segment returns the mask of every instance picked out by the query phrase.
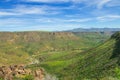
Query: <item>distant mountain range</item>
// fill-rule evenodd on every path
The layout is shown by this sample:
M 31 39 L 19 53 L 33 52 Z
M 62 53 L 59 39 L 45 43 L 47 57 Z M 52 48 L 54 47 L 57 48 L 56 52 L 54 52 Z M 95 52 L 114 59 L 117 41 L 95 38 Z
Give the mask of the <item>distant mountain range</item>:
M 120 31 L 120 28 L 75 28 L 77 29 L 67 30 L 67 32 L 113 32 Z

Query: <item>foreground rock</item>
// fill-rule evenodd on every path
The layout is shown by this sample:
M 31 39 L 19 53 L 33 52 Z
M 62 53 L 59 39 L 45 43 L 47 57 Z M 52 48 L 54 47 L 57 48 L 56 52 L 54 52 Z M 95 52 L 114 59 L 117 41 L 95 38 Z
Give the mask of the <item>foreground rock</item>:
M 32 75 L 34 79 L 35 80 L 43 80 L 44 78 L 44 70 L 43 69 L 39 69 L 35 70 L 25 69 L 25 66 L 23 65 L 15 65 L 11 66 L 4 66 L 0 67 L 0 78 L 2 78 L 4 80 L 14 80 L 14 77 L 19 77 L 27 75 Z

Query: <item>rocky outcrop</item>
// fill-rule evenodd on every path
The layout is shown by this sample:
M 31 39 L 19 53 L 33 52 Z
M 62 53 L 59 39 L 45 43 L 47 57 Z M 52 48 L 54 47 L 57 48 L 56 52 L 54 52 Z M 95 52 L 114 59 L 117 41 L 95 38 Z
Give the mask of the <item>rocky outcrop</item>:
M 11 66 L 4 66 L 0 67 L 0 78 L 4 79 L 5 80 L 15 80 L 12 78 L 26 75 L 32 75 L 34 78 L 34 80 L 43 80 L 44 76 L 44 70 L 42 69 L 38 69 L 33 71 L 29 69 L 25 69 L 25 66 L 23 65 L 15 65 Z
M 13 43 L 24 42 L 42 42 L 52 40 L 62 40 L 60 39 L 67 40 L 78 40 L 79 38 L 71 32 L 39 32 L 35 31 L 37 32 L 32 31 L 28 32 L 30 31 L 26 32 L 0 32 L 0 42 L 9 42 Z
M 43 80 L 44 78 L 44 73 L 43 69 L 37 69 L 39 70 L 35 70 L 33 74 L 34 74 L 34 80 Z

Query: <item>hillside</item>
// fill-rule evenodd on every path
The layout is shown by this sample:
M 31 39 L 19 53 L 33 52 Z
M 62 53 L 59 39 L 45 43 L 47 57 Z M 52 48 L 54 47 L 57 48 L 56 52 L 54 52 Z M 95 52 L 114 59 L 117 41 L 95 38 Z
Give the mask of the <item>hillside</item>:
M 79 48 L 77 47 L 84 44 L 82 43 L 76 43 L 80 41 L 82 42 L 82 39 L 80 40 L 81 39 L 70 32 L 1 32 L 0 35 L 0 43 L 7 43 L 11 45 L 21 46 L 21 50 L 22 49 L 25 51 L 29 52 L 30 54 L 34 54 L 35 52 L 35 50 L 45 51 L 60 50 L 69 48 L 69 47 L 74 49 L 75 48 Z
M 42 67 L 48 72 L 58 77 L 62 80 L 73 80 L 74 77 L 76 79 L 80 76 L 77 76 L 79 72 L 80 71 L 76 68 L 83 65 L 79 65 L 79 61 L 82 60 L 87 62 L 86 58 L 90 55 L 87 54 L 91 54 L 92 55 L 90 48 L 95 47 L 99 45 L 105 41 L 110 37 L 110 34 L 106 34 L 95 32 L 96 33 L 88 32 L 81 33 L 63 32 L 36 32 L 33 31 L 29 32 L 0 32 L 0 47 L 1 45 L 0 52 L 0 65 L 4 65 L 25 64 L 34 64 L 27 67 L 34 68 L 38 68 Z M 76 74 L 76 76 L 71 78 L 70 76 L 73 74 Z M 78 72 L 71 71 L 74 70 Z M 84 76 L 83 74 L 82 77 Z M 90 61 L 89 59 L 88 61 Z M 70 70 L 69 68 L 70 66 Z M 96 51 L 96 48 L 95 49 Z M 83 63 L 84 65 L 84 62 Z M 74 66 L 71 66 L 72 65 Z
M 54 51 L 67 50 L 79 48 L 77 47 L 84 44 L 82 43 L 76 43 L 82 40 L 80 40 L 80 39 L 73 34 L 69 32 L 56 32 L 58 33 L 50 32 L 0 32 L 0 47 L 1 45 L 0 52 L 0 63 L 1 61 L 0 65 L 5 64 L 3 65 L 10 64 L 15 64 L 26 63 L 30 63 L 29 57 L 30 59 L 31 55 L 36 54 L 40 54 L 41 52 L 50 51 Z
M 48 55 L 41 55 L 41 57 L 44 57 L 43 61 L 39 64 L 38 63 L 38 67 L 41 66 L 45 68 L 46 70 L 52 74 L 54 74 L 62 80 L 82 80 L 86 79 L 95 80 L 118 80 L 114 78 L 120 78 L 119 75 L 120 70 L 119 68 L 120 60 L 119 62 L 120 56 L 119 52 L 120 42 L 120 32 L 116 32 L 118 33 L 113 34 L 110 39 L 107 40 L 107 41 L 100 45 L 87 51 L 81 52 L 73 52 L 75 51 L 68 52 L 64 52 L 64 55 L 57 55 L 60 53 L 51 53 L 51 54 L 47 59 L 46 56 Z M 40 56 L 38 57 L 40 58 Z
M 83 58 L 79 58 L 78 61 L 73 64 L 69 65 L 69 67 L 67 67 L 67 71 L 64 67 L 64 71 L 67 72 L 69 69 L 70 75 L 73 75 L 74 73 L 74 78 L 72 76 L 73 80 L 75 78 L 75 80 L 84 79 L 82 78 L 86 79 L 84 78 L 91 79 L 98 79 L 107 77 L 112 76 L 112 77 L 116 77 L 116 73 L 115 71 L 116 67 L 120 66 L 119 65 L 119 61 L 120 57 L 119 58 L 120 53 L 119 55 L 120 51 L 119 53 L 120 41 L 120 32 L 116 32 L 118 33 L 113 34 L 110 39 L 103 44 L 98 46 L 98 47 L 92 49 L 84 53 L 79 55 L 79 56 L 83 56 Z
M 102 43 L 108 39 L 109 39 L 112 34 L 107 32 L 73 32 L 73 34 L 80 38 L 82 38 L 82 39 L 86 45 L 91 47 L 91 45 L 94 46 L 96 46 L 96 43 L 98 45 Z
M 91 33 L 79 33 L 79 34 L 68 32 L 36 32 L 32 31 L 30 32 L 0 32 L 0 40 L 1 46 L 3 43 L 5 47 L 5 45 L 12 46 L 14 46 L 15 47 L 23 50 L 29 52 L 27 53 L 34 54 L 36 50 L 37 51 L 39 50 L 40 52 L 45 51 L 56 51 L 76 49 L 83 49 L 87 47 L 95 46 L 96 44 L 100 42 L 100 43 L 105 41 L 105 40 L 110 37 L 105 34 L 93 33 L 91 37 Z M 92 42 L 95 42 L 95 44 L 89 44 Z M 99 36 L 99 40 L 97 39 Z M 89 42 L 90 40 L 91 42 Z M 93 36 L 95 37 L 92 37 Z
M 82 79 L 93 79 L 91 80 L 95 79 L 96 80 L 101 78 L 108 77 L 110 76 L 115 77 L 115 73 L 114 71 L 116 66 L 120 64 L 118 64 L 119 59 L 116 54 L 119 53 L 116 49 L 116 45 L 117 46 L 117 50 L 119 47 L 117 45 L 119 45 L 120 46 L 116 40 L 115 38 L 112 38 L 110 39 L 103 44 L 86 52 L 82 54 L 78 55 L 81 56 L 82 56 L 82 58 L 78 58 L 78 59 L 75 63 L 71 64 L 67 67 L 67 70 L 62 70 L 64 71 L 63 73 L 68 71 L 69 70 L 71 76 L 74 74 L 74 78 L 72 77 L 69 76 L 68 78 L 77 80 Z M 115 55 L 117 57 L 112 57 Z M 61 74 L 64 75 L 66 74 Z

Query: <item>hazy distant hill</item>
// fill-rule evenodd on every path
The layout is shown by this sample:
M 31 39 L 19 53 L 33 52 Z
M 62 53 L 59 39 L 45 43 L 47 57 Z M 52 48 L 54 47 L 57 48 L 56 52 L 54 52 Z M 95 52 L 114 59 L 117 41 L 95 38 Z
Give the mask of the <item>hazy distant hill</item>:
M 120 31 L 120 28 L 75 28 L 77 29 L 67 30 L 67 32 L 113 32 Z

